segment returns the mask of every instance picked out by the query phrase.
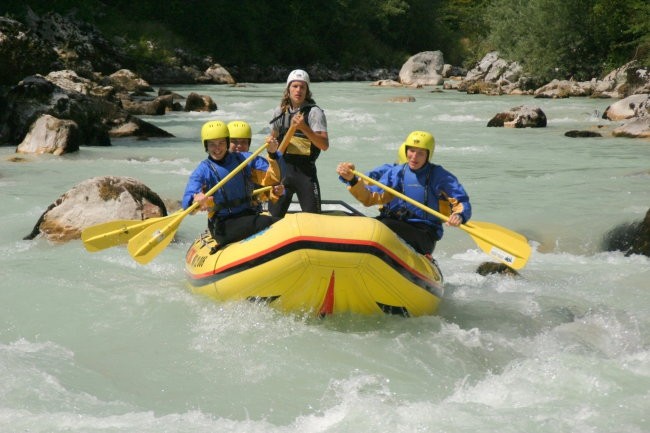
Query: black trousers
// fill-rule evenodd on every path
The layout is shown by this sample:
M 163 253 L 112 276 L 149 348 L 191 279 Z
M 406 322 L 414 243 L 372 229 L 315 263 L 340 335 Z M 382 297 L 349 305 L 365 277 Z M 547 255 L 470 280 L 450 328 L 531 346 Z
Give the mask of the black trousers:
M 434 231 L 427 225 L 423 223 L 413 223 L 396 219 L 378 216 L 377 219 L 388 227 L 416 250 L 419 254 L 432 254 L 435 248 L 438 238 Z
M 302 212 L 321 213 L 321 198 L 320 189 L 315 164 L 311 163 L 295 165 L 297 164 L 286 163 L 283 172 L 283 184 L 285 188 L 285 194 L 274 203 L 269 202 L 269 211 L 272 216 L 280 218 L 285 216 L 295 193 L 297 195 Z
M 220 248 L 230 243 L 236 242 L 246 238 L 268 227 L 279 219 L 268 215 L 263 215 L 253 211 L 247 211 L 237 215 L 224 218 L 214 218 L 210 220 L 208 224 L 211 235 L 218 243 Z

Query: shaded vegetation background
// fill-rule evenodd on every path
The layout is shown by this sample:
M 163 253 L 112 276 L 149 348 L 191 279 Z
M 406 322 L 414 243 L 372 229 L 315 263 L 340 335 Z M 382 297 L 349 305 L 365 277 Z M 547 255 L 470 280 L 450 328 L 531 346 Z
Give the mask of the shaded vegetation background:
M 246 65 L 304 67 L 317 64 L 333 68 L 399 68 L 409 56 L 421 51 L 441 50 L 447 63 L 470 68 L 489 51 L 498 50 L 506 59 L 520 61 L 527 74 L 543 81 L 555 78 L 585 80 L 600 76 L 632 60 L 637 60 L 643 65 L 650 65 L 650 2 L 646 0 L 286 0 L 279 1 L 261 0 L 113 0 L 104 2 L 95 0 L 72 0 L 29 1 L 1 0 L 0 13 L 21 21 L 28 6 L 39 15 L 52 10 L 66 16 L 71 13 L 99 28 L 107 38 L 119 37 L 126 41 L 132 55 L 144 61 L 172 61 L 174 49 L 181 48 L 202 56 L 209 56 L 225 67 Z

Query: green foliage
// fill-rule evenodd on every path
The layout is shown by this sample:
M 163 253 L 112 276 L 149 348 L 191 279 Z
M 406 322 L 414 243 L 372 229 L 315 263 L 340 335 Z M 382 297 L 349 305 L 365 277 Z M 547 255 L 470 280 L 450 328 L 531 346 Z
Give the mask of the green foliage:
M 159 61 L 174 62 L 174 49 L 180 47 L 202 56 L 207 55 L 223 65 L 278 65 L 294 67 L 316 64 L 339 67 L 399 67 L 409 56 L 421 51 L 442 50 L 446 62 L 469 67 L 491 50 L 499 50 L 507 59 L 519 61 L 530 75 L 546 81 L 555 78 L 590 79 L 634 59 L 650 65 L 650 2 L 643 0 L 332 0 L 308 3 L 304 0 L 167 0 L 163 2 L 148 0 L 113 0 L 109 2 L 94 0 L 33 0 L 27 5 L 40 15 L 50 10 L 65 14 L 72 13 L 98 27 L 109 38 L 119 36 L 125 40 L 136 65 Z M 16 0 L 2 0 L 0 13 L 18 17 L 24 16 L 27 6 Z
M 600 76 L 632 59 L 634 50 L 643 46 L 643 39 L 647 40 L 649 25 L 648 4 L 643 0 L 538 0 L 531 2 L 524 0 L 495 0 L 489 5 L 486 22 L 490 30 L 487 42 L 492 49 L 498 49 L 507 59 L 519 61 L 528 73 L 546 82 L 554 78 L 584 80 Z

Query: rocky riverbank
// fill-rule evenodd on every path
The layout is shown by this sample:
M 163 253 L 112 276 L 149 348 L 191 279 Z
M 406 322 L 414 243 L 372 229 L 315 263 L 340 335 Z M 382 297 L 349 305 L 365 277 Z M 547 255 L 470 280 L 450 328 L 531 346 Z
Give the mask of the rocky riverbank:
M 242 85 L 246 82 L 283 82 L 290 67 L 278 66 L 260 67 L 253 65 L 224 67 L 210 58 L 195 56 L 181 49 L 176 50 L 172 61 L 141 62 L 129 55 L 129 48 L 123 40 L 107 40 L 96 28 L 52 12 L 41 16 L 31 13 L 23 23 L 7 17 L 0 17 L 0 57 L 3 62 L 0 75 L 0 145 L 16 146 L 18 152 L 61 154 L 76 150 L 82 145 L 110 145 L 111 137 L 136 136 L 141 138 L 170 136 L 167 132 L 139 119 L 138 115 L 162 115 L 170 111 L 214 111 L 219 107 L 206 95 L 176 95 L 163 89 L 165 84 L 207 84 Z M 342 71 L 320 65 L 302 66 L 308 69 L 313 81 L 367 81 L 375 85 L 423 89 L 432 86 L 439 90 L 458 91 L 491 95 L 533 95 L 538 98 L 592 97 L 621 99 L 604 110 L 603 118 L 617 122 L 611 134 L 639 138 L 650 138 L 650 72 L 633 61 L 602 78 L 587 82 L 555 81 L 534 89 L 535 79 L 524 76 L 520 66 L 501 57 L 498 52 L 490 52 L 470 71 L 445 63 L 442 51 L 427 51 L 413 55 L 398 69 L 382 68 L 369 71 L 360 69 Z M 516 107 L 498 115 L 486 126 L 542 127 L 546 125 L 545 114 L 537 107 Z M 585 137 L 590 135 L 578 132 L 575 136 Z M 412 102 L 416 98 L 408 97 L 403 102 Z
M 168 133 L 140 119 L 138 115 L 163 115 L 170 111 L 216 111 L 217 103 L 208 96 L 196 94 L 179 95 L 164 89 L 165 84 L 205 84 L 242 85 L 246 82 L 284 82 L 289 67 L 260 67 L 251 65 L 226 68 L 209 58 L 200 58 L 177 49 L 174 62 L 140 64 L 130 57 L 123 41 L 108 41 L 95 28 L 52 13 L 40 17 L 32 14 L 25 24 L 0 16 L 0 56 L 4 64 L 0 71 L 0 145 L 15 146 L 18 153 L 49 153 L 57 155 L 76 151 L 83 145 L 109 145 L 112 137 L 135 136 L 145 139 L 149 137 L 170 137 Z M 602 116 L 616 126 L 612 134 L 633 137 L 650 137 L 650 80 L 648 69 L 634 63 L 627 64 L 604 77 L 587 82 L 557 81 L 535 88 L 533 78 L 524 76 L 520 66 L 500 57 L 498 52 L 490 52 L 470 71 L 445 63 L 441 51 L 427 51 L 414 55 L 398 69 L 356 70 L 342 71 L 320 65 L 305 65 L 314 81 L 367 81 L 376 86 L 395 86 L 422 91 L 456 91 L 494 95 L 532 95 L 536 98 L 594 97 L 615 99 Z M 53 203 L 39 220 L 28 239 L 43 233 L 50 239 L 60 241 L 77 238 L 82 228 L 119 216 L 138 220 L 167 213 L 169 206 L 147 187 L 130 179 L 112 178 L 96 178 L 80 185 Z M 636 254 L 647 254 L 648 217 L 644 221 L 617 229 L 608 236 L 604 249 L 617 249 Z M 546 116 L 537 106 L 522 106 L 498 114 L 485 126 L 526 127 L 546 127 Z M 66 204 L 73 211 L 92 196 L 97 210 L 72 228 L 66 213 Z M 598 136 L 591 131 L 569 131 L 576 137 Z M 398 102 L 411 102 L 417 99 L 409 95 Z

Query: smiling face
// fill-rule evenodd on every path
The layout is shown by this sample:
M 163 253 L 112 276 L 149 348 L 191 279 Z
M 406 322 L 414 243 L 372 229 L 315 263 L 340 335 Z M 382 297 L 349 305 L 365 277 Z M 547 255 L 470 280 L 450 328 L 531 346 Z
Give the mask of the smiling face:
M 406 151 L 406 156 L 409 167 L 412 170 L 417 170 L 423 167 L 428 160 L 428 151 L 425 149 L 407 146 Z
M 289 97 L 291 101 L 293 107 L 297 107 L 303 104 L 306 98 L 308 91 L 308 86 L 306 82 L 297 80 L 291 82 L 288 87 Z
M 206 140 L 207 151 L 210 156 L 215 160 L 219 161 L 224 158 L 227 152 L 228 148 L 228 140 L 225 138 Z

